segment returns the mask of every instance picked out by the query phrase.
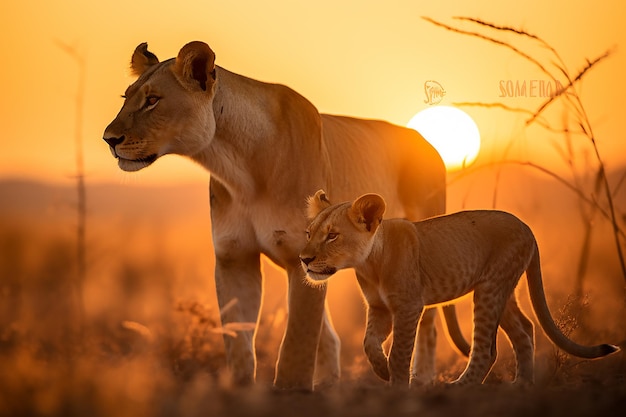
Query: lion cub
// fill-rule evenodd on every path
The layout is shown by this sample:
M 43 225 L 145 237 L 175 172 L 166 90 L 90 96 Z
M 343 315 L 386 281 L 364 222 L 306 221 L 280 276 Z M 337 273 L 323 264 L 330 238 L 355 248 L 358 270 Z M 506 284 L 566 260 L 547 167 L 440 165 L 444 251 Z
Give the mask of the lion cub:
M 474 317 L 472 351 L 466 368 L 454 384 L 483 383 L 496 358 L 496 335 L 499 325 L 506 332 L 515 352 L 517 364 L 516 381 L 534 383 L 534 344 L 533 323 L 519 310 L 514 291 L 522 274 L 526 272 L 531 301 L 538 320 L 547 335 L 558 347 L 571 354 L 585 358 L 603 357 L 619 349 L 607 344 L 588 347 L 577 344 L 562 334 L 552 319 L 544 295 L 537 244 L 530 228 L 511 214 L 499 211 L 466 211 L 416 222 L 399 219 L 382 220 L 386 202 L 377 194 L 366 194 L 352 202 L 332 206 L 321 189 L 309 199 L 308 214 L 312 221 L 307 231 L 308 241 L 299 258 L 310 282 L 324 281 L 340 269 L 355 267 L 358 281 L 368 305 L 364 350 L 373 369 L 380 378 L 402 385 L 409 384 L 410 365 L 418 322 L 425 306 L 448 302 L 473 291 Z M 388 359 L 381 346 L 393 329 L 393 341 Z

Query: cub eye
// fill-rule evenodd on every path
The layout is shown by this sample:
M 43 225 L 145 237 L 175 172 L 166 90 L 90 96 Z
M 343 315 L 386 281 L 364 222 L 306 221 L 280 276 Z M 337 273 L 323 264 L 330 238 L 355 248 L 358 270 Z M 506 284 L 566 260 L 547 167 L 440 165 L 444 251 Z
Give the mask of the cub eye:
M 151 107 L 157 104 L 160 98 L 156 96 L 148 96 L 147 98 L 146 96 L 145 108 Z
M 335 240 L 336 240 L 339 235 L 338 233 L 329 232 L 327 236 L 327 242 L 331 242 Z
M 308 230 L 305 231 L 306 235 L 307 241 L 309 241 L 311 236 L 310 233 L 310 231 Z

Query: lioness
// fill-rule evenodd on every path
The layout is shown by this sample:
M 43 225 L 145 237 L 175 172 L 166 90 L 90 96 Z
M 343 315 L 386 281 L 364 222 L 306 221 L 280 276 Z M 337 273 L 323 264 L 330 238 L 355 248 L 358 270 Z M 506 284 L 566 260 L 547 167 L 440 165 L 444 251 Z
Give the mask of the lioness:
M 563 335 L 552 319 L 544 295 L 537 244 L 530 228 L 511 214 L 495 210 L 466 211 L 413 223 L 402 219 L 382 220 L 386 204 L 381 196 L 374 194 L 363 195 L 354 201 L 332 206 L 321 189 L 309 200 L 308 213 L 311 223 L 307 231 L 308 243 L 300 254 L 302 266 L 311 282 L 324 282 L 340 268 L 356 268 L 358 281 L 368 304 L 364 350 L 373 369 L 380 378 L 399 385 L 408 384 L 410 363 L 418 321 L 425 307 L 448 302 L 473 291 L 474 309 L 473 343 L 469 363 L 455 384 L 482 383 L 496 359 L 496 335 L 499 325 L 505 331 L 514 349 L 517 362 L 516 380 L 525 383 L 534 383 L 534 343 L 533 324 L 519 309 L 514 292 L 521 275 L 526 272 L 530 296 L 536 316 L 548 337 L 560 348 L 573 355 L 586 358 L 598 358 L 616 351 L 617 347 L 606 344 L 589 347 L 576 344 Z M 388 360 L 381 346 L 393 328 L 393 341 Z
M 325 308 L 325 288 L 313 289 L 305 284 L 298 254 L 306 243 L 303 234 L 307 221 L 301 206 L 308 196 L 323 187 L 341 199 L 351 199 L 370 190 L 385 195 L 392 215 L 416 220 L 445 212 L 445 167 L 438 153 L 417 132 L 384 122 L 319 114 L 311 103 L 288 87 L 260 82 L 235 74 L 215 65 L 215 53 L 204 42 L 191 42 L 183 47 L 175 58 L 160 62 L 144 42 L 136 48 L 131 58 L 131 71 L 139 78 L 125 90 L 123 108 L 105 130 L 104 138 L 122 170 L 135 171 L 150 165 L 163 155 L 173 153 L 187 156 L 210 171 L 210 200 L 213 241 L 216 259 L 215 278 L 219 307 L 238 299 L 234 307 L 223 310 L 221 317 L 223 324 L 234 322 L 257 323 L 262 296 L 261 253 L 287 271 L 289 283 L 287 326 L 277 366 L 275 385 L 280 388 L 311 389 L 316 367 L 316 379 L 328 384 L 339 378 L 339 342 Z M 225 336 L 227 360 L 237 383 L 251 383 L 255 376 L 254 331 L 241 331 L 236 338 Z M 427 313 L 420 329 L 420 375 L 425 380 L 432 378 L 434 371 L 434 316 Z M 452 338 L 460 349 L 468 351 L 452 312 L 447 317 Z

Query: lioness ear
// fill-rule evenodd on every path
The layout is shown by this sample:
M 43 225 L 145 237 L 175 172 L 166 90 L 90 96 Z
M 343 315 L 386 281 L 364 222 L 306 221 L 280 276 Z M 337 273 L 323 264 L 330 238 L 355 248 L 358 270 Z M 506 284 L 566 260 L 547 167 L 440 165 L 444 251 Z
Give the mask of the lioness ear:
M 215 79 L 215 54 L 206 43 L 198 41 L 194 41 L 187 44 L 180 50 L 175 62 L 174 71 L 181 81 L 195 86 L 199 85 L 202 90 L 207 91 Z
M 328 200 L 324 191 L 319 189 L 315 194 L 307 199 L 307 214 L 308 220 L 312 220 L 323 210 L 331 205 L 330 201 Z
M 372 232 L 376 230 L 382 220 L 386 207 L 385 202 L 381 196 L 377 194 L 365 194 L 354 201 L 348 212 L 349 216 L 355 224 L 364 224 L 367 230 Z
M 154 65 L 159 63 L 158 58 L 152 52 L 148 51 L 148 44 L 145 42 L 138 45 L 135 50 L 131 58 L 131 70 L 132 74 L 138 77 L 142 74 L 149 68 Z

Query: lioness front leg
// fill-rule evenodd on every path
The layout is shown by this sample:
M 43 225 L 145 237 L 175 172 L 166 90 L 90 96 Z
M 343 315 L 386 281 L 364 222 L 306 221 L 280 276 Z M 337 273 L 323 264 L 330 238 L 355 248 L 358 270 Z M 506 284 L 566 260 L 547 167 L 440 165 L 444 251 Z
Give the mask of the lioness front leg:
M 364 341 L 364 350 L 375 374 L 387 382 L 390 378 L 388 363 L 388 359 L 383 350 L 382 344 L 388 337 L 392 328 L 392 319 L 390 311 L 384 306 L 373 306 L 369 305 L 367 312 L 367 323 Z
M 262 295 L 262 279 L 260 269 L 260 254 L 250 254 L 246 256 L 241 255 L 237 258 L 230 256 L 216 256 L 215 278 L 218 301 L 220 309 L 222 326 L 226 326 L 229 323 L 257 323 Z M 232 373 L 233 381 L 239 385 L 247 385 L 255 382 L 256 360 L 254 349 L 254 330 L 237 331 L 237 338 L 225 334 L 224 339 L 228 368 Z
M 326 300 L 318 346 L 314 376 L 314 388 L 322 388 L 334 385 L 340 379 L 340 351 L 341 343 L 332 323 L 327 301 Z
M 326 284 L 319 285 L 313 288 L 305 283 L 305 275 L 300 266 L 294 262 L 294 267 L 288 269 L 289 288 L 288 301 L 289 312 L 286 331 L 281 346 L 274 385 L 280 389 L 312 390 L 316 356 L 325 304 Z

